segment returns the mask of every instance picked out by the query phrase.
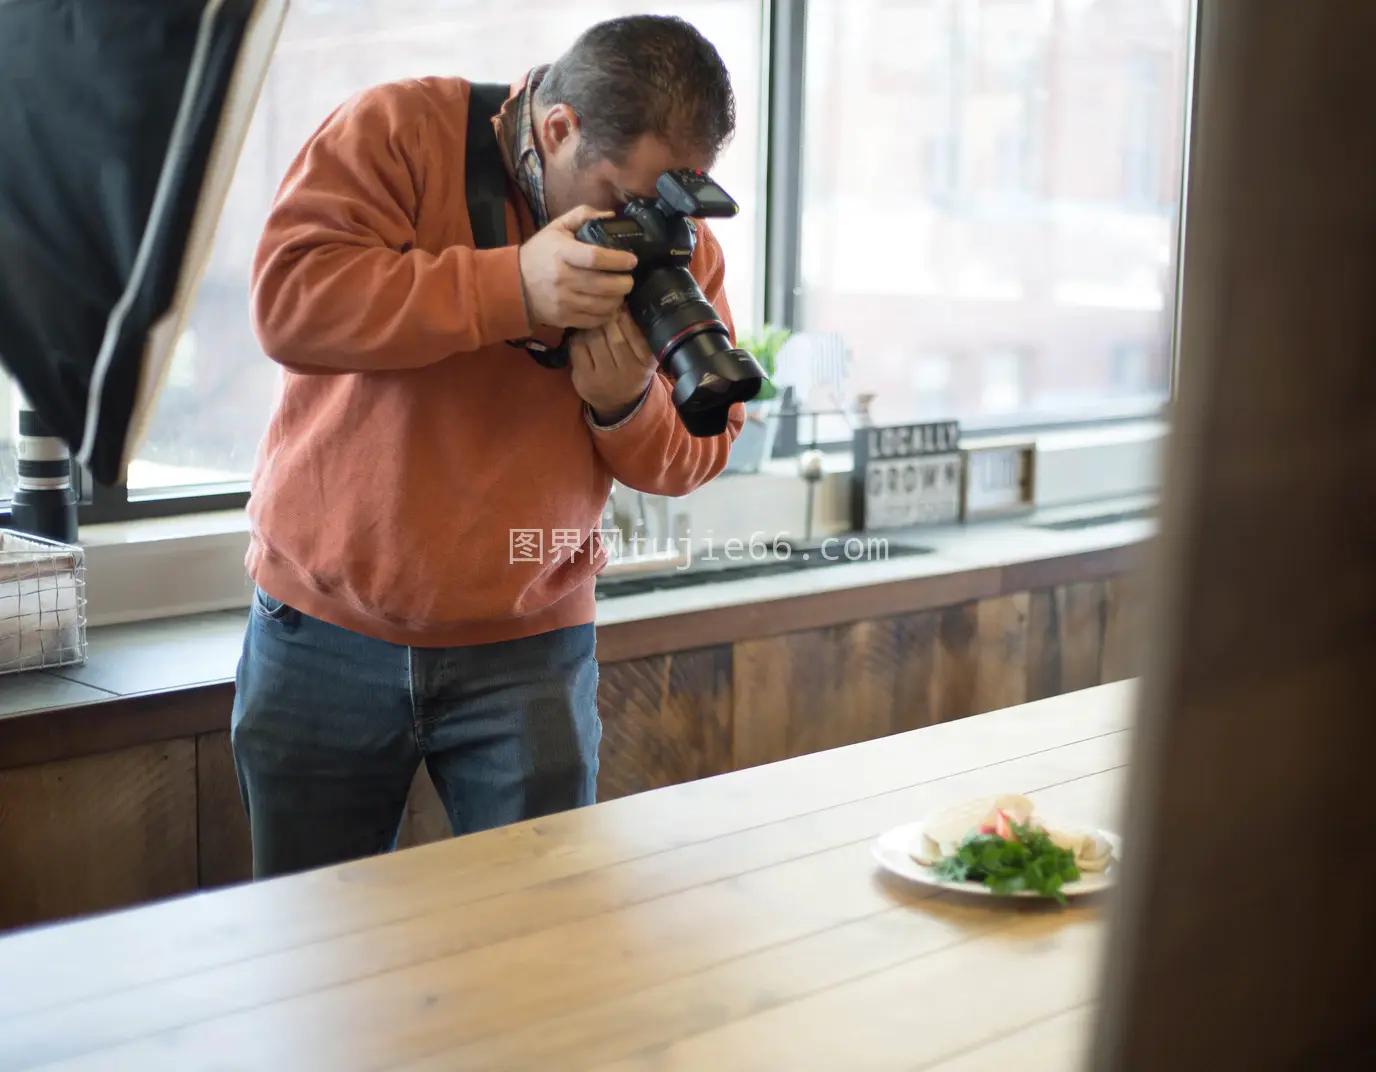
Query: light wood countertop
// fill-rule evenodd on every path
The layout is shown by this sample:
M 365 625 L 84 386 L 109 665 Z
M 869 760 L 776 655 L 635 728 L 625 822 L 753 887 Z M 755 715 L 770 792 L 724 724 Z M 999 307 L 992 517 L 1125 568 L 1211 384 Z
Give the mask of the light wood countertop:
M 545 1069 L 820 1070 L 919 1069 L 955 1072 L 1016 1067 L 1022 1072 L 1072 1072 L 1080 1059 L 1095 1000 L 1103 903 L 1074 902 L 1068 910 L 939 895 L 880 876 L 868 853 L 873 837 L 953 799 L 1019 790 L 1058 813 L 1116 828 L 1133 693 L 1131 682 L 1111 685 L 340 867 L 13 935 L 0 941 L 0 1069 L 121 1070 L 500 1070 Z

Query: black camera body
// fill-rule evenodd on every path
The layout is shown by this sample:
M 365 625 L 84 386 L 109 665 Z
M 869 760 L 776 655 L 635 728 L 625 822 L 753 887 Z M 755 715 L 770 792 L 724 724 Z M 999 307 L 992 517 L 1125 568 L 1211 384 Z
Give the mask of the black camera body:
M 694 436 L 714 436 L 725 430 L 730 405 L 755 399 L 763 384 L 766 374 L 749 352 L 732 346 L 729 331 L 688 270 L 698 240 L 694 218 L 731 218 L 739 212 L 738 204 L 704 172 L 685 169 L 663 173 L 655 186 L 659 197 L 631 199 L 613 218 L 589 220 L 576 232 L 579 241 L 632 253 L 637 257 L 633 288 L 627 298 L 627 308 L 673 385 L 673 402 L 687 430 Z

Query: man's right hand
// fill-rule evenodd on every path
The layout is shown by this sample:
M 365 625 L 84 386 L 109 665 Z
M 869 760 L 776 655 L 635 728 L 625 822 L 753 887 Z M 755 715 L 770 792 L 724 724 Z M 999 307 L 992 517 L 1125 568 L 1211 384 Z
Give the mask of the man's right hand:
M 637 263 L 633 254 L 580 242 L 574 234 L 587 220 L 614 216 L 583 205 L 552 221 L 519 248 L 519 265 L 527 308 L 532 323 L 559 328 L 598 328 L 613 321 L 633 285 L 630 273 Z

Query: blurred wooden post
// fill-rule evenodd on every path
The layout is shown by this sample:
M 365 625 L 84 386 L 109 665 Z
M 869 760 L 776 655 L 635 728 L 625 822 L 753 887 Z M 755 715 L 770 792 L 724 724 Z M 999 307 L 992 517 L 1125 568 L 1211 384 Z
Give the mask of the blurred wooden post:
M 1130 794 L 1127 862 L 1105 962 L 1104 993 L 1091 1067 L 1104 1072 L 1174 1072 L 1375 1067 L 1376 861 L 1371 788 L 1376 744 L 1376 64 L 1376 4 L 1368 0 L 1203 0 L 1199 55 L 1201 71 L 1187 214 L 1181 338 L 1182 396 L 1176 411 L 1154 588 L 1157 594 Z

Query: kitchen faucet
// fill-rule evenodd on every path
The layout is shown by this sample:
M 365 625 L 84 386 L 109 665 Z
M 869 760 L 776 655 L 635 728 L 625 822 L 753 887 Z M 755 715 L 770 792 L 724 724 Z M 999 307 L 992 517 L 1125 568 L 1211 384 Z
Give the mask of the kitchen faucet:
M 672 552 L 674 535 L 670 532 L 670 514 L 667 498 L 659 497 L 652 508 L 646 493 L 634 491 L 634 507 L 626 505 L 624 496 L 618 497 L 617 491 L 630 492 L 628 488 L 614 483 L 602 513 L 602 527 L 607 530 L 615 529 L 621 533 L 622 545 L 620 549 L 622 557 Z M 650 518 L 654 514 L 655 530 L 651 533 Z M 648 543 L 652 537 L 657 544 Z

